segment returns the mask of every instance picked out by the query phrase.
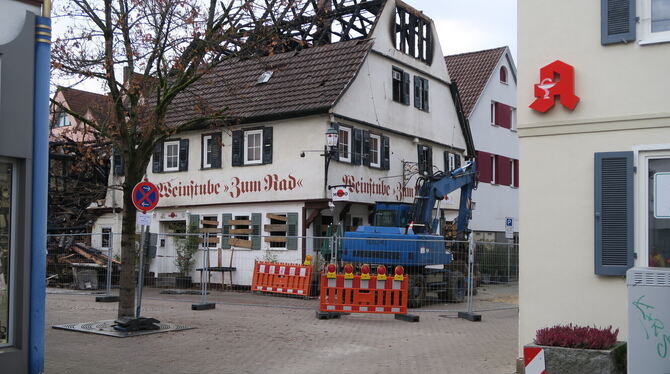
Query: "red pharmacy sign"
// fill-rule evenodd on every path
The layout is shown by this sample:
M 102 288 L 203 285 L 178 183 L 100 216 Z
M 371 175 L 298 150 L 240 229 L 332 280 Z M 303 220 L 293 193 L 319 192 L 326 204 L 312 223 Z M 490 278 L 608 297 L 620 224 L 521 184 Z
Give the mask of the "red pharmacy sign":
M 557 98 L 563 106 L 571 110 L 575 108 L 580 99 L 575 95 L 574 82 L 574 67 L 559 60 L 557 60 L 545 66 L 540 71 L 540 84 L 535 84 L 534 93 L 536 99 L 529 107 L 534 110 L 544 113 L 551 109 L 555 104 Z

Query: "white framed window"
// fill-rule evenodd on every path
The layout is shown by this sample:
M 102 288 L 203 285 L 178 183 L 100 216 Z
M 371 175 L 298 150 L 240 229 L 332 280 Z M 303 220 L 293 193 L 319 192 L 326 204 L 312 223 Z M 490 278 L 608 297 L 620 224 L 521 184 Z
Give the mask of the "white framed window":
M 69 115 L 65 112 L 59 112 L 58 115 L 57 120 L 56 127 L 65 127 L 70 126 Z
M 507 73 L 507 69 L 505 66 L 501 66 L 499 74 L 500 78 L 500 82 L 504 84 L 508 84 Z
M 369 151 L 370 159 L 370 166 L 375 167 L 381 167 L 380 158 L 381 136 L 372 134 L 370 136 L 370 147 Z
M 168 172 L 171 171 L 179 171 L 179 140 L 176 141 L 168 141 L 164 142 L 164 171 Z
M 509 161 L 510 165 L 510 169 L 509 167 L 510 173 L 510 181 L 509 186 L 510 186 L 514 187 L 515 173 L 515 166 L 514 159 L 510 159 Z
M 203 143 L 202 147 L 203 155 L 202 154 L 203 160 L 203 168 L 212 168 L 213 147 L 214 147 L 213 141 L 213 137 L 211 135 L 207 135 L 203 137 Z
M 448 170 L 449 172 L 453 171 L 456 167 L 456 158 L 454 153 L 449 153 L 448 156 Z
M 641 15 L 640 19 L 641 35 L 641 39 L 638 43 L 642 45 L 665 42 L 670 42 L 670 0 L 640 0 Z
M 112 245 L 112 229 L 109 227 L 103 227 L 101 230 L 101 248 L 104 249 L 110 249 Z
M 491 155 L 491 183 L 494 184 L 498 184 L 497 181 L 496 168 L 497 170 L 497 163 L 498 159 L 496 155 Z
M 490 121 L 491 125 L 497 125 L 495 124 L 496 114 L 495 116 L 496 110 L 496 104 L 493 100 L 490 105 Z
M 203 222 L 202 225 L 203 228 L 214 228 L 214 229 L 218 228 L 218 216 L 203 216 L 202 219 Z M 218 245 L 219 236 L 215 233 L 210 233 L 209 237 L 210 241 L 206 245 L 211 248 L 216 248 Z M 213 223 L 216 222 L 216 224 Z
M 340 126 L 339 129 L 338 147 L 339 159 L 341 161 L 347 162 L 351 162 L 351 149 L 352 135 L 351 137 L 352 129 L 344 126 Z
M 262 145 L 263 131 L 260 129 L 257 130 L 250 130 L 244 132 L 244 164 L 248 165 L 255 164 L 262 164 Z
M 511 115 L 511 120 L 510 130 L 512 131 L 516 131 L 517 129 L 517 109 L 512 107 L 511 107 L 510 111 Z
M 657 188 L 667 183 L 670 170 L 670 144 L 660 146 L 651 146 L 636 150 L 637 171 L 634 189 L 635 193 L 635 230 L 637 253 L 636 266 L 645 267 L 670 267 L 670 248 L 666 244 L 670 239 L 670 218 L 668 214 L 667 207 L 670 197 L 667 193 L 667 188 Z

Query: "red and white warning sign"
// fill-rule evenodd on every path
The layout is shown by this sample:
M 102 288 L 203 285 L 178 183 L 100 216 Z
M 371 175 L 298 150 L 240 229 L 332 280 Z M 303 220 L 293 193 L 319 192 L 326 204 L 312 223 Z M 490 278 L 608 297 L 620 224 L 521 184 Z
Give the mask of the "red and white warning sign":
M 544 349 L 537 347 L 524 347 L 524 356 L 525 374 L 546 374 Z
M 350 193 L 347 188 L 343 187 L 336 187 L 331 191 L 332 195 L 332 201 L 348 201 L 350 196 Z

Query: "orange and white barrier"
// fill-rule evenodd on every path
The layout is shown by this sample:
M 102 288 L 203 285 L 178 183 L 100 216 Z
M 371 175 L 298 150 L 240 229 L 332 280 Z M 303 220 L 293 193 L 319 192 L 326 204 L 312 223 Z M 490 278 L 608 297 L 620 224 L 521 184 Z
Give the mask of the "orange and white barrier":
M 256 291 L 285 294 L 307 296 L 309 295 L 310 284 L 312 271 L 312 266 L 295 264 L 281 263 L 255 262 L 251 291 Z
M 353 265 L 344 265 L 344 273 L 337 274 L 335 264 L 329 264 L 326 269 L 326 273 L 321 275 L 320 312 L 337 313 L 368 313 L 407 314 L 408 292 L 408 276 L 404 275 L 404 269 L 400 266 L 396 267 L 395 274 L 391 276 L 386 274 L 386 267 L 378 266 L 377 275 L 371 275 L 369 266 L 364 264 L 361 268 L 361 274 L 353 274 Z

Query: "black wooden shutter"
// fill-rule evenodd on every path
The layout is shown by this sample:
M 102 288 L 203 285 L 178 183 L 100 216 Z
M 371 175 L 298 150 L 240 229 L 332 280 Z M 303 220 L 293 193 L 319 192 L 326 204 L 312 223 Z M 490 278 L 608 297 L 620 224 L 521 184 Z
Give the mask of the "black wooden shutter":
M 288 228 L 287 233 L 287 249 L 292 250 L 297 250 L 298 220 L 298 213 L 287 213 L 287 224 Z
M 433 164 L 432 151 L 432 147 L 426 147 L 427 149 L 426 166 L 426 170 L 430 176 L 433 172 Z
M 252 249 L 257 250 L 261 250 L 261 243 L 262 239 L 261 234 L 261 230 L 262 218 L 261 213 L 251 213 L 252 229 L 252 234 L 251 238 L 252 245 Z
M 402 103 L 408 105 L 410 104 L 410 77 L 409 73 L 403 72 L 402 85 L 403 83 L 402 92 Z
M 340 161 L 339 160 L 339 142 L 334 148 L 332 153 L 331 154 L 331 159 Z M 338 131 L 338 140 L 339 138 L 339 123 L 333 122 L 332 124 L 331 122 L 331 126 L 337 133 Z
M 359 129 L 353 129 L 353 140 L 352 144 L 353 148 L 352 157 L 352 163 L 355 165 L 361 165 L 361 155 L 363 140 L 363 130 Z
M 273 127 L 263 127 L 263 143 L 262 160 L 263 164 L 271 164 L 273 160 Z
M 382 136 L 381 139 L 382 143 L 381 148 L 382 152 L 381 161 L 381 166 L 383 170 L 389 170 L 390 168 L 390 141 L 388 137 L 386 136 Z
M 443 153 L 444 163 L 444 171 L 446 172 L 450 172 L 451 170 L 449 163 L 449 153 L 448 151 L 444 151 Z
M 636 0 L 601 0 L 601 44 L 606 45 L 610 44 L 623 43 L 636 40 Z
M 363 131 L 363 136 L 362 157 L 362 161 L 363 165 L 368 166 L 370 166 L 370 156 L 371 152 L 370 145 L 371 147 L 370 135 L 369 131 Z M 382 156 L 378 154 L 378 158 Z
M 460 154 L 456 154 L 454 155 L 455 159 L 455 169 L 457 169 L 461 167 L 461 156 Z
M 422 107 L 422 97 L 421 82 L 421 78 L 417 76 L 414 76 L 414 106 L 417 108 L 421 109 Z
M 602 153 L 595 153 L 595 275 L 625 276 L 626 270 L 634 266 L 634 197 L 633 192 L 633 152 L 606 152 Z
M 423 83 L 422 90 L 421 95 L 422 93 L 422 109 L 426 111 L 429 111 L 429 81 L 426 79 L 422 79 Z
M 426 169 L 426 163 L 425 154 L 423 151 L 424 146 L 417 144 L 417 161 L 418 169 L 420 174 L 423 175 Z
M 239 166 L 243 165 L 243 160 L 244 156 L 243 149 L 243 130 L 237 130 L 232 132 L 232 153 L 231 158 L 232 162 L 232 166 Z
M 212 149 L 211 154 L 211 158 L 210 162 L 212 168 L 222 168 L 222 133 L 212 134 L 211 145 Z
M 152 172 L 155 173 L 159 173 L 163 171 L 163 151 L 164 145 L 162 141 L 155 146 L 153 153 L 152 166 Z
M 189 142 L 189 140 L 187 139 L 180 139 L 179 142 L 179 171 L 187 171 L 188 169 Z
M 229 249 L 230 247 L 229 241 L 230 237 L 230 225 L 229 223 L 232 219 L 232 214 L 228 214 L 224 213 L 223 215 L 222 213 L 222 248 L 225 249 Z
M 113 148 L 113 175 L 117 176 L 121 176 L 124 175 L 124 167 L 123 158 L 121 153 L 117 148 Z

